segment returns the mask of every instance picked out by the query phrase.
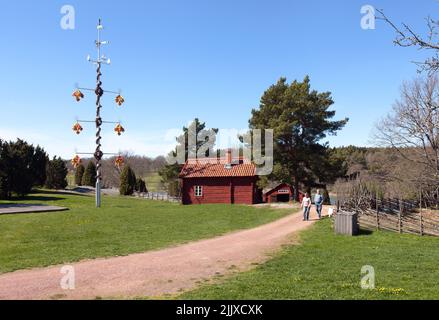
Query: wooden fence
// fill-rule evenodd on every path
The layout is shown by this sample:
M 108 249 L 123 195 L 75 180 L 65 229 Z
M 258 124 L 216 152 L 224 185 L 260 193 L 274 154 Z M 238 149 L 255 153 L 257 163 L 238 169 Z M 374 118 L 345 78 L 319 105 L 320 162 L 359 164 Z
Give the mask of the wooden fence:
M 351 208 L 341 205 L 342 210 L 358 212 L 358 222 L 362 228 L 371 229 L 379 229 L 392 231 L 402 233 L 407 233 L 421 235 L 426 235 L 439 236 L 439 211 L 436 206 L 424 208 L 419 201 L 406 201 L 391 199 L 387 199 L 381 200 L 371 199 L 370 206 L 363 208 Z
M 162 201 L 175 202 L 181 202 L 181 198 L 180 197 L 176 197 L 170 196 L 166 193 L 147 193 L 139 195 L 141 197 L 150 200 Z

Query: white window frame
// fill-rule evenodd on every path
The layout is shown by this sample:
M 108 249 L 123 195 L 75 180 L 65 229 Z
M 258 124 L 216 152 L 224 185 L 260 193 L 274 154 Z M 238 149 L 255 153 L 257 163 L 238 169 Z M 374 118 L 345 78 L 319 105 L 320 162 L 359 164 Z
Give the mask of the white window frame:
M 203 186 L 201 186 L 197 185 L 196 187 L 195 185 L 194 191 L 195 197 L 203 197 Z

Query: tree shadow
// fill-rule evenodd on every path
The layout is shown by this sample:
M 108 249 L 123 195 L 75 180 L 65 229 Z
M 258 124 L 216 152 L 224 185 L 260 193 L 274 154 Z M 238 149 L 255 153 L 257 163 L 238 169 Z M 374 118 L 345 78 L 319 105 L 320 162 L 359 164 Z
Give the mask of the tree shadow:
M 64 191 L 60 191 L 42 190 L 36 190 L 31 193 L 36 194 L 40 194 L 59 195 L 78 196 L 89 196 L 91 195 L 85 192 L 84 193 L 76 192 L 73 189 L 73 192 Z
M 59 201 L 64 200 L 67 198 L 61 197 L 38 195 L 26 195 L 28 196 L 18 197 L 11 200 L 30 201 Z
M 366 229 L 360 228 L 358 236 L 366 236 L 371 235 L 375 232 L 369 229 Z

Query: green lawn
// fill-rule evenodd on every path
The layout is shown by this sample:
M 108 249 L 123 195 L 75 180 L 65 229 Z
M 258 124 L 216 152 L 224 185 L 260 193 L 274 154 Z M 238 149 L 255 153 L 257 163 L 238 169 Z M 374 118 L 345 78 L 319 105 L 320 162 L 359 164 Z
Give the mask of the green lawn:
M 178 298 L 193 299 L 355 299 L 439 299 L 439 238 L 423 237 L 384 232 L 365 233 L 357 237 L 335 236 L 332 230 L 330 220 L 324 220 L 301 234 L 301 245 L 291 246 L 285 249 L 272 260 L 250 271 L 235 275 L 216 284 L 206 284 L 193 291 L 183 294 Z M 374 266 L 376 275 L 376 290 L 365 290 L 360 288 L 361 268 L 365 265 Z
M 69 207 L 69 211 L 61 212 L 12 215 L 0 215 L 0 273 L 8 272 L 19 269 L 72 262 L 83 259 L 121 255 L 165 247 L 194 240 L 216 236 L 234 230 L 254 227 L 274 220 L 292 212 L 284 210 L 274 210 L 244 206 L 218 205 L 190 206 L 132 198 L 116 197 L 103 197 L 103 208 L 99 210 L 94 208 L 94 197 L 82 196 L 46 192 L 42 192 L 31 195 L 13 203 L 41 203 Z M 0 201 L 1 204 L 9 201 Z

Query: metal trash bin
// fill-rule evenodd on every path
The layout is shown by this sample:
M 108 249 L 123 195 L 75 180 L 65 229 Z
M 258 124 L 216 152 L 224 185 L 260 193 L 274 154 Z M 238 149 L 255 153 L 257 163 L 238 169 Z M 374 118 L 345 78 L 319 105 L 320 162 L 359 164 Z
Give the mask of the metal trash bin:
M 347 212 L 341 211 L 336 213 L 335 220 L 335 233 L 338 234 L 354 236 L 359 234 L 358 215 L 357 213 Z

